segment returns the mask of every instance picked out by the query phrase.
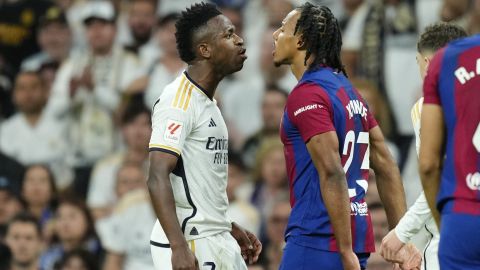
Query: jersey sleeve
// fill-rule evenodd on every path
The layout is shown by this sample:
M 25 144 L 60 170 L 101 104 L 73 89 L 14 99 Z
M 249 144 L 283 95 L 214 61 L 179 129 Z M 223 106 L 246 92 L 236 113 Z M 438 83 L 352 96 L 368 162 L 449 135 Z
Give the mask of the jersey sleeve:
M 428 220 L 432 217 L 431 212 L 426 199 L 424 192 L 422 192 L 415 202 L 401 219 L 395 228 L 395 232 L 398 238 L 404 243 L 409 242 L 411 238 L 421 230 Z
M 181 153 L 186 139 L 192 130 L 192 128 L 194 121 L 194 112 L 191 104 L 187 109 L 180 108 L 172 105 L 172 101 L 168 97 L 162 100 L 162 98 L 155 103 L 152 114 L 152 133 L 149 145 L 149 151 L 160 151 L 172 154 L 179 157 Z
M 439 76 L 441 68 L 442 61 L 445 50 L 443 49 L 436 53 L 429 65 L 425 79 L 423 84 L 424 100 L 424 104 L 435 104 L 440 105 L 439 86 Z
M 306 84 L 299 85 L 291 94 L 287 102 L 287 110 L 290 121 L 295 125 L 304 141 L 307 142 L 314 136 L 320 134 L 330 131 L 336 131 L 333 122 L 333 113 L 330 99 L 326 91 L 318 85 L 311 83 L 304 83 Z

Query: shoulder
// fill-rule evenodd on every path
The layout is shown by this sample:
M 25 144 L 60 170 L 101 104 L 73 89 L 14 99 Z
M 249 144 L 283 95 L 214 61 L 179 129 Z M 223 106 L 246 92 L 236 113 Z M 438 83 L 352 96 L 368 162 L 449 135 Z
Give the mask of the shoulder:
M 148 203 L 149 198 L 147 192 L 143 189 L 140 189 L 136 190 L 130 191 L 121 198 L 114 210 L 114 213 L 118 215 L 119 214 L 125 214 L 132 211 L 129 210 L 135 210 L 139 207 L 145 205 L 143 204 Z M 133 211 L 133 213 L 137 212 L 138 211 Z
M 323 87 L 316 83 L 310 82 L 301 82 L 296 86 L 290 94 L 287 100 L 287 108 L 300 104 L 321 103 L 329 103 L 330 99 L 327 91 Z
M 9 118 L 3 122 L 2 122 L 0 126 L 0 130 L 3 132 L 9 131 L 16 128 L 22 124 L 22 118 L 21 114 L 17 113 L 16 113 Z
M 195 96 L 199 94 L 196 90 L 193 84 L 190 83 L 183 73 L 172 82 L 165 87 L 160 96 L 155 103 L 154 110 L 164 110 L 173 109 L 179 112 L 188 112 L 197 99 Z
M 124 159 L 124 153 L 116 153 L 118 154 L 113 154 L 102 159 L 95 164 L 93 174 L 96 174 L 102 172 L 106 170 L 115 170 L 120 166 Z

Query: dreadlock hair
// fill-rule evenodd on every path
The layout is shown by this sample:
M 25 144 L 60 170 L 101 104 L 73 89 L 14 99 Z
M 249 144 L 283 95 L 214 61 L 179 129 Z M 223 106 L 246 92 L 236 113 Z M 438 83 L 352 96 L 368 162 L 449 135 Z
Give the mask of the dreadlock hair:
M 306 56 L 304 61 L 305 65 L 312 54 L 316 57 L 307 69 L 313 69 L 323 64 L 342 72 L 346 77 L 347 75 L 341 60 L 340 54 L 342 43 L 342 39 L 339 25 L 337 20 L 334 16 L 329 8 L 325 6 L 317 6 L 307 2 L 298 8 L 297 8 L 301 13 L 300 17 L 297 22 L 294 33 L 295 34 L 299 31 L 306 50 Z
M 467 35 L 466 31 L 460 27 L 453 24 L 447 23 L 436 23 L 426 27 L 424 32 L 421 35 L 417 44 L 417 51 L 420 53 L 427 51 L 435 52 L 440 49 L 447 45 L 447 43 L 460 38 L 466 37 Z
M 207 23 L 211 18 L 221 15 L 221 12 L 217 9 L 215 5 L 207 3 L 202 2 L 193 5 L 189 8 L 182 12 L 179 18 L 176 22 L 176 31 L 175 35 L 176 39 L 177 47 L 180 57 L 184 62 L 189 63 L 195 59 L 195 53 L 193 49 L 193 36 L 196 31 Z

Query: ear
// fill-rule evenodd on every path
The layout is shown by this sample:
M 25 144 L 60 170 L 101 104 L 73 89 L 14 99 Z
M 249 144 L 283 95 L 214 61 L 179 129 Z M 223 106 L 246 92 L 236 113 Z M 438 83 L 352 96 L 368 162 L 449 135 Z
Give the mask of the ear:
M 203 43 L 203 42 L 199 44 L 198 43 L 197 48 L 200 57 L 207 59 L 210 59 L 211 57 L 211 48 L 207 43 Z
M 297 36 L 297 40 L 296 47 L 298 50 L 301 50 L 305 49 L 305 43 L 303 37 L 304 36 Z
M 427 70 L 431 60 L 429 57 L 424 56 L 423 58 L 423 62 L 424 60 L 426 70 Z

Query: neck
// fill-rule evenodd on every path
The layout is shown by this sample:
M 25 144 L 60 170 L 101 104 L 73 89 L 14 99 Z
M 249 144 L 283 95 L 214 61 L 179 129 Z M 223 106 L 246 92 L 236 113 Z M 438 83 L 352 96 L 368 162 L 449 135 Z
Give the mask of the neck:
M 11 270 L 36 270 L 38 269 L 37 264 L 38 266 L 37 260 L 33 260 L 32 262 L 27 263 L 23 263 L 12 261 L 11 266 Z
M 35 126 L 38 122 L 41 116 L 41 113 L 24 113 L 24 115 L 27 121 L 31 126 Z
M 290 66 L 293 74 L 296 78 L 298 82 L 300 80 L 307 69 L 307 68 L 313 60 L 313 59 L 312 55 L 307 61 L 306 66 L 304 62 L 305 57 L 305 53 L 300 53 L 296 55 L 292 62 Z
M 129 148 L 126 154 L 126 160 L 133 162 L 137 164 L 143 164 L 143 162 L 147 159 L 148 155 L 148 151 L 146 151 L 143 149 L 140 150 L 132 148 Z
M 113 46 L 111 46 L 107 48 L 101 48 L 95 49 L 93 50 L 93 54 L 96 56 L 106 56 L 111 53 Z
M 38 218 L 40 218 L 43 212 L 46 207 L 46 205 L 40 205 L 42 206 L 36 205 L 30 205 L 28 208 L 29 212 L 33 215 Z
M 216 72 L 212 67 L 204 62 L 199 62 L 192 65 L 187 66 L 187 72 L 190 77 L 191 78 L 206 91 L 207 96 L 212 100 L 215 93 L 216 89 L 219 83 L 225 76 L 223 73 Z
M 70 251 L 79 246 L 80 246 L 80 241 L 78 241 L 71 239 L 73 240 L 66 240 L 62 241 L 62 244 L 63 248 L 66 252 Z

